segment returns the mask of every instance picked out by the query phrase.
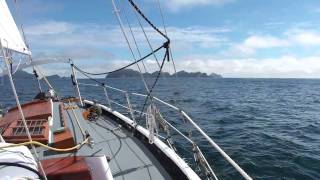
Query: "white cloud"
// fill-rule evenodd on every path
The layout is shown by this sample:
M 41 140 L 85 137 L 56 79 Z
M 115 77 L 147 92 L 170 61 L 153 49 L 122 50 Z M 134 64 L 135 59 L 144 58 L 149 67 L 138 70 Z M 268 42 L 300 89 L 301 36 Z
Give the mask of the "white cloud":
M 121 48 L 122 50 L 127 50 L 127 44 L 118 26 L 91 24 L 78 24 L 56 21 L 49 21 L 30 25 L 24 28 L 32 49 L 34 49 L 41 54 L 51 54 L 46 51 L 50 51 L 58 49 L 62 49 L 63 52 L 57 52 L 63 54 L 69 54 L 63 51 L 70 51 L 74 52 L 79 51 L 82 56 L 88 58 L 83 53 L 88 53 L 95 55 L 96 51 L 83 51 L 80 49 L 95 49 L 107 51 L 111 49 Z M 230 29 L 222 27 L 220 28 L 201 27 L 195 26 L 193 27 L 187 27 L 183 28 L 175 27 L 168 27 L 167 30 L 170 37 L 174 45 L 175 50 L 186 50 L 196 47 L 207 48 L 212 47 L 216 47 L 229 40 L 221 34 L 232 31 Z M 132 29 L 140 48 L 145 50 L 145 52 L 150 52 L 149 48 L 140 27 L 134 26 Z M 164 39 L 152 29 L 147 27 L 145 29 L 150 40 L 154 47 L 162 45 Z M 129 33 L 129 29 L 125 29 L 132 46 L 135 50 L 133 41 Z M 72 53 L 76 55 L 78 53 Z
M 254 54 L 260 49 L 282 48 L 293 47 L 309 47 L 313 46 L 320 45 L 320 33 L 314 30 L 298 29 L 290 29 L 285 32 L 279 36 L 263 35 L 252 35 L 246 38 L 243 42 L 239 43 L 235 43 L 223 54 L 230 54 L 242 56 L 249 56 Z
M 234 1 L 236 0 L 165 0 L 167 1 L 163 1 L 163 2 L 167 8 L 168 7 L 170 10 L 174 11 L 178 11 L 182 9 L 191 8 L 196 6 L 200 6 L 215 5 L 213 6 L 223 5 Z
M 276 58 L 265 58 L 261 59 L 253 58 L 233 59 L 203 58 L 198 57 L 194 58 L 190 57 L 177 60 L 175 62 L 178 71 L 183 70 L 190 72 L 204 72 L 208 74 L 215 73 L 221 74 L 225 77 L 259 78 L 320 78 L 320 57 L 314 56 L 302 58 L 298 58 L 293 56 L 284 56 Z M 80 67 L 84 68 L 88 71 L 93 72 L 103 72 L 121 67 L 130 63 L 130 61 L 124 60 L 114 60 L 112 61 L 108 61 L 98 66 L 93 64 L 89 65 L 80 65 Z M 150 60 L 145 62 L 149 72 L 153 72 L 159 69 L 158 68 L 157 64 Z M 70 71 L 69 67 L 59 69 L 60 75 L 68 76 L 70 75 Z M 170 62 L 165 64 L 164 71 L 173 73 L 173 69 Z M 54 74 L 58 71 L 48 68 L 48 74 Z M 136 66 L 130 67 L 137 70 Z
M 264 78 L 294 78 L 292 77 L 301 78 L 320 78 L 320 57 L 312 57 L 298 58 L 291 56 L 285 56 L 277 58 L 253 59 L 255 58 L 233 59 L 194 59 L 192 58 L 181 61 L 176 62 L 178 69 L 182 70 L 181 69 L 189 71 L 200 71 L 208 73 L 213 73 L 213 72 L 221 74 L 226 77 L 241 77 Z
M 305 46 L 310 46 L 319 45 L 320 43 L 320 33 L 317 32 L 313 30 L 299 29 L 290 29 L 292 30 L 288 30 L 285 34 L 289 37 L 287 38 L 294 43 Z
M 262 48 L 267 48 L 280 47 L 287 46 L 289 45 L 288 41 L 277 38 L 269 35 L 263 36 L 257 36 L 253 35 L 255 36 L 251 36 L 244 41 L 243 45 L 249 48 L 257 49 Z
M 320 57 L 315 56 L 300 58 L 292 56 L 281 56 L 277 58 L 239 58 L 239 54 L 244 54 L 248 57 L 259 50 L 264 49 L 301 46 L 305 47 L 319 45 L 320 43 L 320 34 L 314 30 L 289 30 L 279 36 L 263 35 L 251 35 L 238 44 L 232 44 L 228 53 L 230 58 L 220 58 L 201 55 L 197 57 L 181 58 L 176 61 L 178 70 L 195 71 L 199 71 L 209 73 L 219 73 L 227 77 L 320 77 Z M 117 48 L 122 49 L 126 49 L 126 45 L 119 28 L 114 26 L 91 24 L 76 24 L 64 22 L 49 21 L 41 24 L 36 24 L 26 28 L 27 36 L 31 43 L 31 47 L 37 47 L 38 51 L 38 57 L 59 56 L 73 57 L 80 59 L 89 59 L 95 56 L 109 59 L 105 64 L 88 66 L 83 63 L 79 63 L 89 71 L 98 72 L 115 69 L 129 63 L 129 60 L 118 59 L 111 53 Z M 231 29 L 225 28 L 219 28 L 197 27 L 193 26 L 184 28 L 174 27 L 168 27 L 168 31 L 169 35 L 172 39 L 174 46 L 178 51 L 186 51 L 197 48 L 201 49 L 206 48 L 211 48 L 225 44 L 229 45 L 230 41 L 225 35 Z M 139 45 L 144 45 L 146 50 L 149 50 L 143 35 L 138 27 L 133 27 Z M 147 33 L 151 39 L 152 44 L 163 42 L 160 36 L 151 29 L 146 27 Z M 149 59 L 145 62 L 151 72 L 157 70 L 157 65 L 153 60 Z M 166 66 L 165 70 L 173 73 L 172 67 Z M 61 70 L 61 74 L 68 71 L 66 70 Z
M 33 26 L 28 26 L 24 29 L 26 34 L 31 35 L 47 35 L 54 34 L 67 33 L 71 33 L 76 28 L 75 25 L 66 22 L 52 21 L 48 21 L 46 22 L 40 23 L 32 25 Z
M 285 47 L 290 46 L 290 42 L 288 40 L 279 38 L 269 35 L 252 35 L 245 39 L 242 43 L 238 44 L 236 44 L 230 48 L 231 49 L 226 52 L 228 53 L 244 55 L 251 55 L 257 52 L 255 51 L 259 49 L 264 49 L 280 47 Z

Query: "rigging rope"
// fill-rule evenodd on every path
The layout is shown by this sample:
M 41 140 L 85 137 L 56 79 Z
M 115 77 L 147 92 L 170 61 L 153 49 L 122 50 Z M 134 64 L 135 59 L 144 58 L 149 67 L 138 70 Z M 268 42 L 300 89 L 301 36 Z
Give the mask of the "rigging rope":
M 16 102 L 18 109 L 20 113 L 24 128 L 25 128 L 26 133 L 29 140 L 30 141 L 32 141 L 32 138 L 30 134 L 29 129 L 27 125 L 25 117 L 20 103 L 19 97 L 18 97 L 14 82 L 13 83 L 12 73 L 10 69 L 10 64 L 9 66 L 8 58 L 5 53 L 4 48 L 1 43 L 1 40 L 0 43 L 0 47 L 1 47 L 4 60 L 7 67 L 8 75 L 12 89 Z M 45 172 L 42 165 L 36 150 L 34 145 L 31 145 L 32 148 L 35 155 L 36 160 L 39 166 L 41 171 L 44 175 L 44 178 L 47 179 L 45 175 Z
M 154 88 L 158 81 L 164 65 L 164 63 L 166 60 L 166 58 L 169 62 L 169 48 L 167 45 L 166 50 L 166 52 L 162 61 L 162 63 L 160 67 L 159 71 L 153 84 L 151 88 L 149 93 L 147 95 L 144 102 L 141 112 L 143 112 L 149 98 L 150 98 L 151 94 L 152 93 Z M 142 113 L 140 113 L 140 117 L 137 122 L 137 123 L 141 120 L 142 116 Z
M 124 3 L 121 3 L 121 9 L 124 13 L 125 18 L 129 28 L 130 32 L 131 35 L 134 42 L 134 44 L 137 50 L 139 57 L 140 58 L 142 58 L 142 54 L 141 53 L 135 37 L 130 23 L 128 19 L 128 17 L 126 9 L 124 6 Z M 142 64 L 145 72 L 147 72 L 147 71 L 144 61 L 141 61 Z M 147 91 L 149 91 L 149 88 L 147 84 L 144 85 L 147 87 Z
M 153 51 L 153 48 L 148 37 L 144 28 L 136 11 L 134 9 L 134 14 L 142 31 L 144 36 L 151 51 Z M 156 55 L 157 54 L 153 54 L 154 57 L 156 61 L 159 68 L 160 68 L 160 64 Z
M 122 67 L 115 70 L 99 73 L 93 73 L 85 71 L 81 69 L 75 65 L 73 65 L 75 69 L 79 70 L 78 71 L 88 75 L 105 75 L 117 72 L 118 71 L 125 69 L 141 61 L 142 61 L 152 55 L 152 54 L 157 52 L 163 48 L 164 48 L 168 47 L 169 43 L 168 45 L 169 42 L 168 41 L 166 42 L 161 46 L 156 49 L 143 57 L 138 60 L 127 65 Z
M 137 61 L 137 60 L 134 53 L 128 38 L 125 31 L 124 32 L 124 27 L 120 16 L 119 11 L 116 6 L 115 0 L 112 0 L 112 4 L 114 9 L 115 14 L 117 18 L 120 28 L 125 39 L 132 56 L 135 62 Z M 138 69 L 142 80 L 144 84 L 147 91 L 149 91 L 149 89 L 143 75 L 141 71 L 141 69 L 138 63 L 136 63 Z
M 159 70 L 155 80 L 151 88 L 149 89 L 147 85 L 146 88 L 148 92 L 148 93 L 145 99 L 140 116 L 139 121 L 141 120 L 142 114 L 144 110 L 149 98 L 151 97 L 151 102 L 152 100 L 152 95 L 153 90 L 157 83 L 162 72 L 162 71 L 166 58 L 169 62 L 170 58 L 170 49 L 169 47 L 170 43 L 170 39 L 166 36 L 167 32 L 164 33 L 160 30 L 143 14 L 139 8 L 132 0 L 128 0 L 128 1 L 133 8 L 136 16 L 139 22 L 141 28 L 144 34 L 149 46 L 151 50 L 151 52 L 143 57 L 141 57 L 141 54 L 136 42 L 136 40 L 133 34 L 131 26 L 129 22 L 126 14 L 125 14 L 129 26 L 130 32 L 132 36 L 138 52 L 140 56 L 140 60 L 136 60 L 135 56 L 132 49 L 129 41 L 124 30 L 122 22 L 120 17 L 119 12 L 114 1 L 115 0 L 112 0 L 114 10 L 116 15 L 117 15 L 117 19 L 123 34 L 129 47 L 131 53 L 135 61 L 127 65 L 112 71 L 105 72 L 99 73 L 93 73 L 85 71 L 76 66 L 77 65 L 72 64 L 73 67 L 84 75 L 91 80 L 97 83 L 101 86 L 105 87 L 104 83 L 97 80 L 91 77 L 90 75 L 106 75 L 122 70 L 131 66 L 137 64 L 147 58 L 152 55 L 154 56 L 158 64 L 159 68 Z M 166 39 L 166 42 L 161 46 L 154 50 L 153 49 L 144 29 L 137 14 L 137 13 L 156 31 L 162 36 Z M 164 47 L 166 49 L 165 54 L 162 61 L 161 66 L 159 63 L 157 58 L 155 54 L 157 52 Z M 146 83 L 142 74 L 142 79 L 146 86 Z M 138 65 L 138 68 L 141 74 L 141 70 Z
M 151 94 L 159 79 L 160 75 L 162 72 L 163 67 L 166 60 L 169 61 L 170 59 L 169 53 L 169 49 L 168 42 L 167 42 L 163 45 L 166 49 L 166 52 L 162 61 L 162 63 L 159 70 L 155 80 L 146 97 L 141 111 L 140 112 L 140 117 L 137 122 L 137 123 L 141 120 L 143 113 L 144 110 L 148 100 L 151 96 Z M 78 71 L 91 80 L 99 84 L 100 86 L 105 87 L 105 84 L 102 82 L 95 79 L 90 76 L 84 71 L 78 68 L 76 65 L 72 64 L 70 65 L 73 66 L 78 70 Z M 111 72 L 118 71 L 119 70 L 115 70 Z M 119 69 L 123 69 L 125 68 L 121 68 Z
M 170 40 L 167 36 L 166 34 L 165 34 L 154 25 L 142 12 L 139 8 L 133 1 L 134 0 L 128 0 L 128 1 L 132 6 L 135 10 L 135 11 L 139 13 L 142 18 L 155 30 L 160 34 L 168 41 L 170 42 Z
M 162 23 L 164 29 L 165 35 L 169 36 L 168 35 L 167 30 L 165 23 L 164 17 L 162 9 L 160 2 L 160 0 L 156 0 L 156 2 L 158 6 L 161 17 Z M 173 56 L 173 52 L 172 54 L 171 48 L 169 49 L 170 53 L 170 57 L 171 59 L 174 72 L 174 75 L 175 79 L 178 79 L 176 67 L 175 62 Z M 180 94 L 178 91 L 179 91 L 177 87 L 178 86 L 174 86 L 174 91 L 178 93 L 178 97 Z M 177 101 L 175 97 L 174 100 L 174 102 L 177 106 Z M 178 80 L 177 82 L 179 82 Z

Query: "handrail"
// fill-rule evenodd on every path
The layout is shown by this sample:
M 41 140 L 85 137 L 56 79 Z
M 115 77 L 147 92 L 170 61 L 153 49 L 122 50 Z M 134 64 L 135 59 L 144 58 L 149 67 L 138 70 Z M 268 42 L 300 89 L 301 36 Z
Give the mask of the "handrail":
M 180 109 L 179 108 L 164 101 L 154 96 L 152 96 L 152 98 L 170 107 L 178 111 L 180 111 Z M 133 95 L 145 97 L 146 97 L 148 96 L 143 94 L 137 93 L 130 93 Z
M 101 85 L 95 84 L 82 83 L 78 82 L 79 85 L 90 86 L 95 87 L 99 87 Z
M 109 101 L 114 104 L 129 110 L 129 107 L 123 105 L 112 100 Z M 140 113 L 145 116 L 147 115 L 147 114 L 138 110 L 132 109 L 132 111 L 139 113 Z
M 238 165 L 235 161 L 231 159 L 229 155 L 228 155 L 212 140 L 197 124 L 183 111 L 181 111 L 182 115 L 197 129 L 216 150 L 232 165 L 246 180 L 252 180 L 252 178 Z
M 199 152 L 206 165 L 209 169 L 209 170 L 213 176 L 215 180 L 219 180 L 218 179 L 216 175 L 212 169 L 210 165 L 203 154 L 198 145 L 195 145 L 196 150 Z
M 235 161 L 228 155 L 224 152 L 222 148 L 218 145 L 200 128 L 184 111 L 177 107 L 160 99 L 156 97 L 152 96 L 151 98 L 179 112 L 185 119 L 189 121 L 196 130 L 208 141 L 213 148 L 219 152 L 222 156 L 223 157 L 242 175 L 244 179 L 248 180 L 252 180 L 252 179 Z M 195 143 L 194 142 L 180 131 L 167 121 L 165 120 L 166 123 L 177 132 L 181 135 L 187 140 L 191 143 Z M 126 106 L 120 104 L 112 100 L 110 100 L 110 102 L 119 106 L 127 109 L 131 111 L 131 110 L 135 112 L 141 113 L 146 116 L 146 113 L 142 112 Z M 127 96 L 129 93 L 128 92 L 111 86 L 103 85 L 103 87 L 108 88 L 122 92 Z M 147 97 L 147 95 L 133 92 L 129 94 L 133 95 L 143 97 Z M 90 84 L 78 83 L 81 85 L 88 85 Z M 92 85 L 95 86 L 97 85 Z

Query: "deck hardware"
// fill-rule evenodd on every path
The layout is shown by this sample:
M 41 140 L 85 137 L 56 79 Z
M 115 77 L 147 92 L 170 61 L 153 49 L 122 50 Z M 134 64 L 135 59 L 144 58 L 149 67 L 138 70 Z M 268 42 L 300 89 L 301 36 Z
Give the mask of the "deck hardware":
M 75 87 L 80 103 L 81 106 L 83 107 L 84 104 L 83 103 L 80 91 L 79 86 L 77 79 L 76 73 L 75 72 L 73 63 L 71 59 L 69 59 L 72 71 L 73 82 L 75 83 Z
M 110 109 L 112 110 L 111 102 L 109 98 L 105 84 L 103 84 L 103 88 L 106 99 L 106 100 L 108 104 Z
M 206 176 L 208 180 L 215 179 L 213 180 L 218 180 L 218 179 L 214 172 L 208 163 L 199 147 L 198 147 L 196 143 L 193 143 L 193 147 L 192 149 L 194 156 L 195 161 L 200 171 Z
M 122 126 L 122 125 L 119 124 L 118 127 L 117 127 L 113 129 L 112 128 L 112 132 L 115 132 L 121 130 Z
M 157 110 L 154 104 L 150 104 L 147 109 L 146 124 L 147 128 L 149 131 L 149 135 L 148 140 L 149 138 L 149 143 L 152 144 L 154 143 L 154 137 L 158 135 L 158 128 L 156 124 L 156 118 Z
M 129 94 L 126 92 L 125 95 L 127 102 L 128 106 L 128 110 L 131 116 L 133 121 L 136 122 L 134 114 L 132 110 L 132 106 L 130 102 Z
M 93 139 L 90 135 L 88 131 L 86 129 L 85 134 L 86 139 L 88 139 L 88 146 L 93 149 L 94 144 L 95 144 Z

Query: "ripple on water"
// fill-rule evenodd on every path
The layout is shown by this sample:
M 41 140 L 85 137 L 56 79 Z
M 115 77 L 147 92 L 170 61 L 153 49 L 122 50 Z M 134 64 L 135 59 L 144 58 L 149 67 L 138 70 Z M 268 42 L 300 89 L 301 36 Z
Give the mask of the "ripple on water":
M 320 80 L 296 79 L 215 79 L 205 78 L 200 80 L 191 78 L 180 82 L 177 94 L 171 88 L 173 83 L 166 84 L 162 80 L 157 86 L 159 90 L 155 95 L 174 104 L 176 99 L 178 106 L 183 108 L 233 159 L 255 179 L 277 179 L 316 180 L 320 179 L 320 98 Z M 239 179 L 239 174 L 227 163 L 221 157 L 218 152 L 214 151 L 207 142 L 195 133 L 193 137 L 199 139 L 199 145 L 206 153 L 208 159 L 221 179 Z M 120 88 L 130 87 L 132 91 L 145 92 L 139 80 L 110 79 L 107 84 Z M 37 91 L 36 86 L 30 87 L 30 82 L 17 82 L 18 91 L 22 101 L 27 101 Z M 0 88 L 0 103 L 6 106 L 15 104 L 8 85 L 3 88 Z M 178 114 L 161 107 L 163 114 L 181 129 L 187 131 Z M 74 88 L 65 85 L 70 81 L 58 81 L 53 84 L 58 90 L 61 95 L 74 95 Z M 104 103 L 101 89 L 81 88 L 83 97 L 98 98 Z M 174 137 L 182 154 L 190 153 L 191 146 L 180 138 Z M 123 100 L 123 96 L 115 92 L 110 92 L 110 97 L 114 100 Z M 138 104 L 145 99 L 133 98 L 131 103 Z M 90 83 L 89 79 L 80 81 Z M 192 158 L 187 161 L 193 162 Z

